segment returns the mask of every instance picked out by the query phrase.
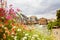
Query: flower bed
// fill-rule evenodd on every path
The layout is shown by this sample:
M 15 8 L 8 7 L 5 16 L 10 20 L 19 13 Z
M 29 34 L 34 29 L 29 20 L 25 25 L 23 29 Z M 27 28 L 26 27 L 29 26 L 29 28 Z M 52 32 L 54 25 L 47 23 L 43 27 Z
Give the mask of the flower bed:
M 42 34 L 38 31 L 35 30 L 37 29 L 30 29 L 23 24 L 21 24 L 17 22 L 16 21 L 16 17 L 17 19 L 16 13 L 13 9 L 9 9 L 9 11 L 7 13 L 5 9 L 1 8 L 0 9 L 0 40 L 54 40 L 52 35 L 44 36 L 46 35 Z

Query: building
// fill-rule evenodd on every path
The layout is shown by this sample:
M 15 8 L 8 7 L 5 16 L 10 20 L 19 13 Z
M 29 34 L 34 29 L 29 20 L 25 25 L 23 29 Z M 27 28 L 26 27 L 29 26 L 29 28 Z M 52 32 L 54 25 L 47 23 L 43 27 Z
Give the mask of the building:
M 36 22 L 38 21 L 36 16 L 33 16 L 29 17 L 29 18 L 31 25 L 33 23 L 34 24 L 38 23 Z
M 47 25 L 48 22 L 46 18 L 40 18 L 38 21 L 39 24 L 42 25 Z

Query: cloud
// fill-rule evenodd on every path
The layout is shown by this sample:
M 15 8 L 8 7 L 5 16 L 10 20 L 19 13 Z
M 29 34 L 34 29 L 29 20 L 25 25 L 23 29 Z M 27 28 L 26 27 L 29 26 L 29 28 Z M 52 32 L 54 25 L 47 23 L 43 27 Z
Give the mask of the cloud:
M 56 13 L 55 13 L 58 8 L 59 10 L 60 6 L 60 0 L 9 0 L 8 3 L 8 5 L 12 3 L 14 6 L 14 8 L 19 8 L 24 12 L 22 13 L 28 16 L 31 15 L 29 16 L 33 15 L 37 15 L 35 16 L 39 15 L 41 16 L 37 16 L 40 17 L 42 16 L 40 15 L 45 16 L 43 17 L 48 17 L 51 18 L 49 16 L 54 17 L 55 17 Z M 54 14 L 54 15 L 53 16 L 53 14 Z M 48 15 L 48 16 L 47 16 L 47 15 Z

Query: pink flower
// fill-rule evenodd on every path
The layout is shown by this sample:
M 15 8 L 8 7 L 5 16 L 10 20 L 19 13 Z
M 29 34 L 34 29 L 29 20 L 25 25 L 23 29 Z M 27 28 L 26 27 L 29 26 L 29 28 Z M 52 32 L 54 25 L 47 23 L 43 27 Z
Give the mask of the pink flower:
M 5 15 L 5 10 L 2 8 L 0 8 L 0 17 L 4 17 Z
M 0 8 L 0 11 L 4 10 L 2 9 L 4 8 Z
M 12 8 L 10 9 L 9 10 L 9 14 L 15 16 L 16 16 L 16 14 L 13 8 Z
M 7 14 L 6 19 L 10 20 L 14 19 L 9 15 L 8 16 Z
M 8 6 L 12 7 L 14 5 L 11 4 Z
M 9 10 L 9 14 L 13 14 L 14 13 L 14 9 L 10 8 Z
M 18 12 L 21 11 L 19 8 L 16 9 Z

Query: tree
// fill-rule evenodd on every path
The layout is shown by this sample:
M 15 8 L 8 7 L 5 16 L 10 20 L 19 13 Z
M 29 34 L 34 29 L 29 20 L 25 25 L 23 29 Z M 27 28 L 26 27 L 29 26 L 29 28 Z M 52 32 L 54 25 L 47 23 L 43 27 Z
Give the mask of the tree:
M 57 26 L 60 26 L 60 10 L 57 10 L 57 15 L 56 13 L 57 19 Z

